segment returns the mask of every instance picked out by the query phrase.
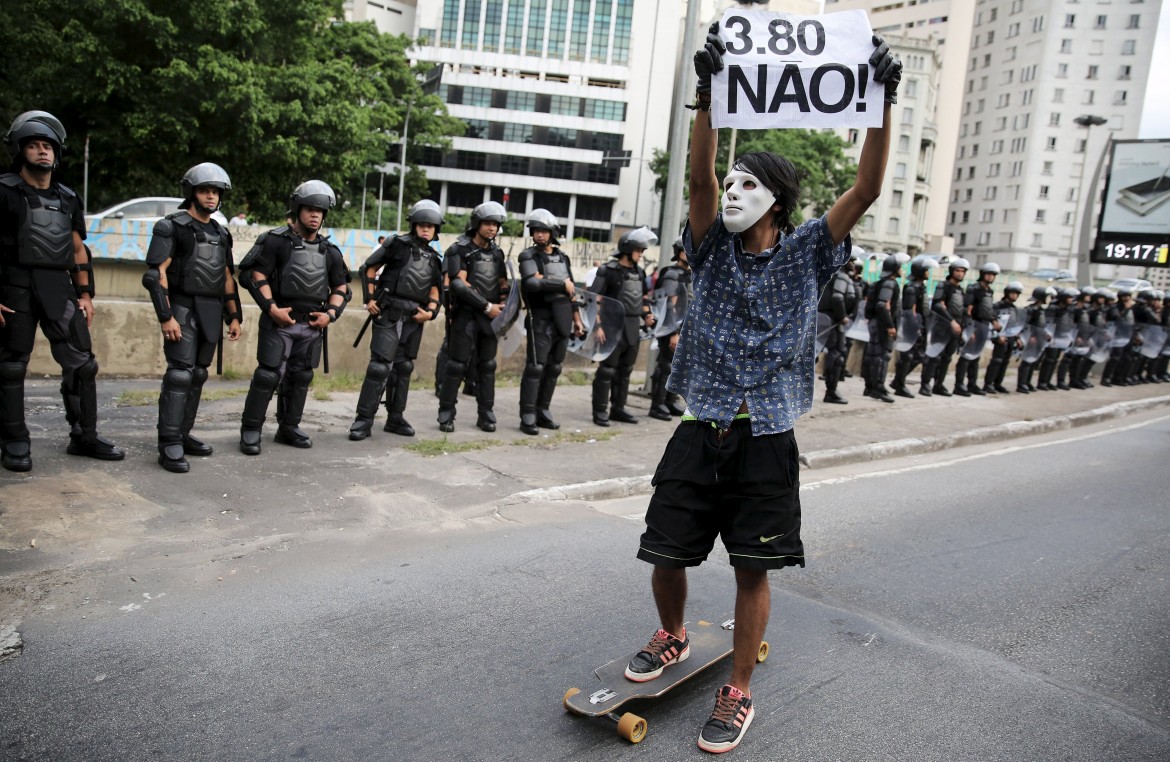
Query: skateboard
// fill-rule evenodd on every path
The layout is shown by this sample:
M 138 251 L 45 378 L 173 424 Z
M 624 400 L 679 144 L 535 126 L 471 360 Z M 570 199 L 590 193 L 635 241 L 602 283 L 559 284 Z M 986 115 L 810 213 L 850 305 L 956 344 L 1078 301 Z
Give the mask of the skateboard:
M 563 706 L 567 712 L 581 716 L 594 717 L 605 716 L 617 723 L 617 732 L 620 737 L 634 744 L 641 742 L 647 734 L 647 720 L 629 711 L 618 715 L 617 710 L 631 700 L 657 698 L 730 655 L 733 650 L 734 619 L 729 619 L 720 624 L 701 620 L 687 627 L 690 643 L 690 654 L 687 660 L 667 667 L 657 679 L 639 683 L 625 677 L 625 668 L 636 653 L 609 663 L 593 671 L 601 685 L 588 694 L 577 688 L 570 688 L 563 697 Z M 757 656 L 757 663 L 761 663 L 767 658 L 769 647 L 767 641 L 761 641 Z

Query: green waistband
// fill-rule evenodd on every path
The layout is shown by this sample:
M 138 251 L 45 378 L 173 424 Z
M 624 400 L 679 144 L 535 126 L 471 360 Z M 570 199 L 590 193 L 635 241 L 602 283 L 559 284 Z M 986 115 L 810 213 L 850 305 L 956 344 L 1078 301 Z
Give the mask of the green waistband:
M 746 413 L 741 413 L 734 416 L 733 421 L 746 420 L 750 420 L 750 414 Z M 684 422 L 695 421 L 699 421 L 699 419 L 693 415 L 689 414 L 684 414 L 680 420 Z M 714 428 L 718 429 L 719 427 L 716 422 L 710 422 L 710 425 Z

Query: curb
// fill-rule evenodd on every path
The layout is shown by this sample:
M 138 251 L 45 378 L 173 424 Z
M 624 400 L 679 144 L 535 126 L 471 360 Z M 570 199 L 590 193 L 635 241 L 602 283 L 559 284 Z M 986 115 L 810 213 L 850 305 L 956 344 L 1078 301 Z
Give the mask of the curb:
M 909 438 L 801 454 L 802 466 L 813 469 L 920 454 L 975 444 L 1019 438 L 1069 429 L 1101 422 L 1164 406 L 1170 406 L 1170 395 L 1111 404 L 1090 410 L 1027 421 L 1013 421 L 935 437 Z M 650 493 L 652 475 L 613 478 L 517 492 L 501 501 L 500 505 L 537 502 L 605 500 Z

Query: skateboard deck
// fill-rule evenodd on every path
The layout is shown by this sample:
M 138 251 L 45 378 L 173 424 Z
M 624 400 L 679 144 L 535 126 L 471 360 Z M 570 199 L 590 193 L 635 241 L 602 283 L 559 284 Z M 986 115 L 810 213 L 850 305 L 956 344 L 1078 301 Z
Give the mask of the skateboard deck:
M 647 721 L 632 713 L 617 714 L 617 710 L 631 700 L 657 698 L 730 655 L 733 651 L 734 619 L 728 619 L 719 623 L 702 620 L 687 625 L 687 633 L 690 639 L 690 654 L 686 661 L 666 667 L 659 678 L 644 682 L 634 682 L 625 677 L 625 668 L 636 652 L 598 667 L 594 673 L 599 682 L 590 689 L 570 688 L 563 697 L 563 706 L 568 712 L 582 716 L 597 717 L 605 716 L 617 722 L 618 735 L 633 743 L 638 743 L 646 736 Z M 768 653 L 768 644 L 764 640 L 759 647 L 757 662 L 764 662 Z

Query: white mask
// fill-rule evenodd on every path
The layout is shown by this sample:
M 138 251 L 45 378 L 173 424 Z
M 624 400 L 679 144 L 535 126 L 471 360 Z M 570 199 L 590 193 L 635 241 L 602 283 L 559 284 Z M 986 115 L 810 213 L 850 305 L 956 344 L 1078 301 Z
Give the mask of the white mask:
M 751 227 L 767 213 L 776 202 L 774 195 L 754 175 L 734 168 L 724 179 L 725 191 L 722 198 L 723 224 L 731 233 L 742 233 Z

